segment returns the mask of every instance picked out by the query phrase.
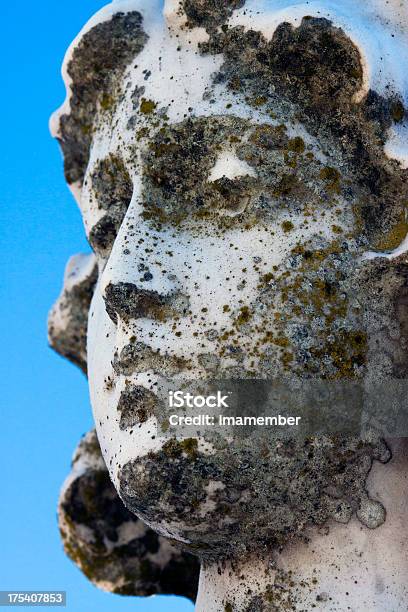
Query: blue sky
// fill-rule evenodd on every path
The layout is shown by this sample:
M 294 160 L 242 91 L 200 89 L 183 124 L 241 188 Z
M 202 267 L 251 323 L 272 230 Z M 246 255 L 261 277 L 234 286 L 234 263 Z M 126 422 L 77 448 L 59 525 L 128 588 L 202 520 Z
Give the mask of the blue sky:
M 22 0 L 2 6 L 1 68 L 2 92 L 1 99 L 2 137 L 0 173 L 0 227 L 1 243 L 0 268 L 1 349 L 1 437 L 2 495 L 0 507 L 0 590 L 67 590 L 67 609 L 74 612 L 131 610 L 141 612 L 191 612 L 192 606 L 186 599 L 163 597 L 144 599 L 126 598 L 105 594 L 95 589 L 63 554 L 56 523 L 56 508 L 59 488 L 69 469 L 71 455 L 82 434 L 91 428 L 92 422 L 86 381 L 81 372 L 47 348 L 46 329 L 47 312 L 59 293 L 65 264 L 71 254 L 88 251 L 78 210 L 64 182 L 59 148 L 48 134 L 48 116 L 64 99 L 64 90 L 60 75 L 60 66 L 66 48 L 87 19 L 105 3 L 94 0 Z

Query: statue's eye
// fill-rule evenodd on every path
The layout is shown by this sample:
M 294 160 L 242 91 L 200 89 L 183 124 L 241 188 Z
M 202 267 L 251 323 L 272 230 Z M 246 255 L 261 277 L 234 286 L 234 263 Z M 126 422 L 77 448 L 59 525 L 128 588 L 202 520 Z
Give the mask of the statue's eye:
M 119 231 L 120 223 L 115 221 L 108 213 L 98 221 L 92 228 L 89 234 L 89 242 L 94 252 L 101 257 L 105 259 L 109 257 L 111 251 L 118 232 Z
M 254 190 L 256 179 L 249 175 L 231 179 L 224 176 L 211 182 L 207 188 L 208 194 L 207 201 L 207 205 L 210 210 L 217 211 L 219 215 L 233 216 L 241 214 L 245 211 L 251 198 L 251 194 Z
M 241 215 L 246 209 L 251 195 L 258 180 L 256 168 L 239 156 L 236 150 L 237 146 L 245 136 L 246 128 L 238 118 L 222 120 L 217 118 L 203 118 L 186 121 L 159 131 L 145 151 L 143 155 L 144 219 L 159 226 L 163 223 L 176 226 L 185 221 L 198 220 L 202 225 L 205 221 L 218 223 L 220 217 L 233 217 Z
M 96 254 L 104 258 L 108 258 L 132 197 L 133 185 L 129 174 L 120 156 L 111 155 L 97 163 L 90 177 L 92 188 L 92 192 L 96 202 L 97 208 L 105 213 L 92 228 L 89 234 L 89 241 Z
M 240 159 L 234 150 L 228 148 L 223 150 L 217 157 L 216 161 L 210 172 L 205 189 L 208 193 L 207 201 L 210 208 L 217 209 L 219 213 L 229 216 L 233 216 L 244 212 L 250 199 L 250 195 L 256 185 L 257 173 L 254 167 L 250 166 L 246 161 Z

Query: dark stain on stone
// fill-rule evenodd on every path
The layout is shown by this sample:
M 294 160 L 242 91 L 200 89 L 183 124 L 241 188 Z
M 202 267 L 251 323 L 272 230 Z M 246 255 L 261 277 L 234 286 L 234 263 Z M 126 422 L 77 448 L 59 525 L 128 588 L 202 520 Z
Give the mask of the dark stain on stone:
M 145 317 L 159 320 L 163 320 L 179 315 L 183 316 L 187 312 L 188 306 L 188 299 L 183 297 L 178 294 L 166 295 L 162 295 L 154 290 L 149 290 L 139 287 L 134 284 L 121 282 L 116 284 L 110 283 L 106 288 L 104 298 L 107 312 L 112 320 L 116 324 L 118 315 L 124 320 L 134 319 Z
M 240 8 L 245 5 L 245 0 L 224 0 L 222 3 L 217 0 L 183 0 L 183 7 L 188 19 L 188 25 L 191 27 L 203 27 L 210 31 L 215 29 L 226 21 L 236 9 Z
M 60 324 L 56 325 L 52 316 L 50 316 L 48 324 L 48 333 L 50 345 L 57 353 L 66 358 L 79 367 L 87 375 L 87 334 L 88 314 L 95 287 L 97 280 L 97 266 L 95 262 L 95 265 L 89 276 L 81 282 L 73 285 L 70 290 L 65 289 L 55 306 L 56 309 L 62 313 L 66 324 L 62 329 Z
M 65 551 L 72 560 L 95 585 L 101 584 L 118 594 L 130 596 L 149 596 L 157 594 L 167 594 L 183 596 L 195 601 L 198 585 L 199 565 L 196 558 L 180 550 L 145 525 L 132 513 L 127 510 L 118 496 L 106 470 L 88 467 L 83 474 L 78 475 L 62 496 L 59 509 L 60 529 Z M 87 455 L 91 454 L 100 459 L 100 451 L 95 432 L 92 433 L 93 447 L 91 452 L 88 443 L 82 441 L 79 448 L 79 453 Z M 130 540 L 132 529 L 136 535 Z M 122 525 L 127 529 L 121 534 Z
M 162 450 L 129 462 L 119 470 L 121 497 L 128 508 L 149 521 L 160 522 L 166 515 L 166 522 L 177 524 L 182 536 L 190 541 L 189 550 L 197 552 L 203 559 L 210 560 L 231 557 L 267 547 L 279 547 L 302 533 L 307 526 L 324 524 L 329 518 L 336 518 L 336 509 L 341 500 L 346 501 L 354 512 L 358 510 L 361 499 L 366 499 L 365 481 L 374 459 L 389 460 L 389 455 L 381 442 L 369 443 L 353 438 L 344 439 L 336 438 L 319 439 L 315 438 L 302 441 L 267 441 L 269 452 L 267 456 L 261 452 L 262 444 L 245 440 L 209 456 L 198 453 L 197 444 L 191 447 L 175 440 L 168 441 Z M 208 511 L 201 511 L 207 501 L 208 487 L 212 480 L 221 484 L 210 496 L 212 503 Z M 326 490 L 334 482 L 336 486 L 336 504 Z M 221 520 L 223 529 L 213 529 Z
M 82 183 L 88 162 L 93 129 L 99 113 L 98 107 L 106 111 L 110 106 L 107 101 L 115 98 L 114 91 L 123 72 L 132 59 L 142 50 L 147 40 L 147 36 L 142 29 L 142 15 L 134 11 L 127 13 L 116 13 L 111 20 L 98 24 L 84 35 L 74 50 L 67 68 L 68 75 L 72 79 L 70 103 L 70 113 L 63 115 L 60 120 L 60 143 L 64 156 L 64 166 L 66 181 L 70 184 L 77 182 Z
M 158 402 L 157 396 L 152 392 L 144 387 L 136 385 L 129 385 L 122 391 L 117 408 L 120 413 L 120 429 L 124 430 L 147 421 L 150 416 L 154 414 L 157 408 Z
M 99 161 L 94 168 L 90 176 L 91 186 L 90 200 L 95 202 L 98 208 L 107 212 L 91 229 L 89 236 L 89 242 L 96 253 L 106 259 L 109 255 L 131 200 L 133 192 L 133 185 L 128 171 L 121 158 L 117 155 L 110 154 L 107 158 Z
M 406 111 L 401 101 L 392 96 L 387 99 L 371 90 L 361 103 L 354 102 L 353 96 L 360 90 L 363 80 L 363 72 L 358 49 L 340 28 L 335 27 L 328 19 L 305 17 L 297 29 L 287 23 L 280 24 L 269 42 L 261 33 L 239 26 L 212 33 L 209 42 L 201 45 L 202 53 L 223 54 L 224 63 L 216 79 L 235 92 L 245 96 L 249 105 L 261 96 L 266 100 L 264 109 L 282 109 L 288 119 L 302 121 L 307 129 L 329 150 L 338 150 L 344 170 L 357 184 L 360 197 L 358 207 L 363 230 L 372 244 L 400 221 L 408 196 L 407 171 L 400 168 L 397 162 L 386 157 L 383 149 L 391 123 L 403 120 Z M 332 183 L 332 188 L 337 189 L 337 183 Z

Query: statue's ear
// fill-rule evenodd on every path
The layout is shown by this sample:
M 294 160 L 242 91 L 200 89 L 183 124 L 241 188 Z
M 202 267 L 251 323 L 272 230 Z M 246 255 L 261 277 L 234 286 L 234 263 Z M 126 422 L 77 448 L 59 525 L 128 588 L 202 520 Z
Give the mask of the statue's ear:
M 89 152 L 95 121 L 100 113 L 109 111 L 113 105 L 113 93 L 117 87 L 124 70 L 145 45 L 147 38 L 142 26 L 143 18 L 139 12 L 134 11 L 127 13 L 117 13 L 86 31 L 73 46 L 68 55 L 65 68 L 68 78 L 69 91 L 68 109 L 66 113 L 57 115 L 58 124 L 55 131 L 64 155 L 64 167 L 66 179 L 69 184 L 77 183 L 82 184 L 89 157 Z

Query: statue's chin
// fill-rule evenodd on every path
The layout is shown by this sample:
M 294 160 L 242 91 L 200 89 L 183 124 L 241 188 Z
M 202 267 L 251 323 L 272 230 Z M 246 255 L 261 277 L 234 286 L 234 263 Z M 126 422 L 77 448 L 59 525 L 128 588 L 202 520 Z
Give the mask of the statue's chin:
M 345 441 L 311 440 L 280 442 L 258 436 L 221 445 L 210 454 L 200 453 L 198 440 L 194 438 L 180 440 L 170 439 L 162 445 L 161 449 L 129 461 L 118 469 L 119 493 L 127 507 L 156 529 L 189 545 L 190 549 L 208 559 L 220 559 L 267 548 L 283 547 L 313 525 L 322 525 L 330 519 L 345 524 L 356 514 L 361 523 L 371 528 L 379 527 L 385 519 L 384 507 L 367 496 L 365 484 L 373 459 L 385 458 L 383 445 L 364 445 L 356 439 Z

